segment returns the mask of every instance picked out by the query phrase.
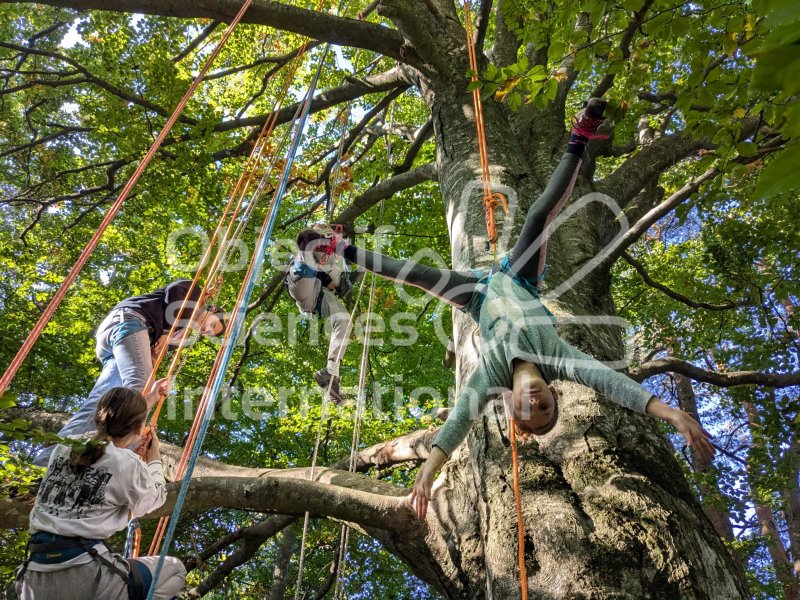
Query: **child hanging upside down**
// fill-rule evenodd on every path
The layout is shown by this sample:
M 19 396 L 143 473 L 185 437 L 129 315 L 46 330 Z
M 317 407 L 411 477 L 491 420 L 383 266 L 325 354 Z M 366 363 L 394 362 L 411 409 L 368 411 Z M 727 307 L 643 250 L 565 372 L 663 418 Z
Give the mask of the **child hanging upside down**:
M 177 344 L 186 326 L 196 329 L 204 336 L 220 336 L 225 330 L 224 312 L 219 307 L 209 306 L 199 311 L 194 322 L 188 321 L 192 311 L 202 295 L 202 290 L 196 286 L 189 295 L 191 280 L 179 280 L 149 293 L 128 298 L 118 303 L 102 321 L 96 332 L 96 357 L 102 364 L 102 370 L 85 402 L 70 420 L 58 433 L 62 437 L 86 433 L 93 430 L 92 419 L 99 399 L 110 389 L 116 387 L 128 387 L 145 394 L 144 387 L 153 370 L 153 362 L 165 344 Z M 41 466 L 47 465 L 52 448 L 45 448 L 36 456 L 34 463 Z M 171 340 L 167 340 L 167 334 L 175 322 L 180 327 Z M 182 313 L 181 308 L 188 295 L 188 299 Z M 193 341 L 191 335 L 186 342 Z
M 435 439 L 433 450 L 418 474 L 410 499 L 419 517 L 423 519 L 432 496 L 432 484 L 436 473 L 466 437 L 474 420 L 481 414 L 491 396 L 510 389 L 512 393 L 512 415 L 523 434 L 544 435 L 555 426 L 559 412 L 559 395 L 549 382 L 559 379 L 571 381 L 590 387 L 607 398 L 631 410 L 652 415 L 673 424 L 691 447 L 708 459 L 714 454 L 708 435 L 689 414 L 666 405 L 634 381 L 568 344 L 558 336 L 550 313 L 539 300 L 539 287 L 544 272 L 545 244 L 548 224 L 571 195 L 586 145 L 602 123 L 606 102 L 593 98 L 576 117 L 567 149 L 544 191 L 529 210 L 519 238 L 508 256 L 488 273 L 442 270 L 408 261 L 400 261 L 354 247 L 329 231 L 324 232 L 331 248 L 364 269 L 394 280 L 416 286 L 470 314 L 480 326 L 480 359 L 476 370 L 461 393 L 457 404 Z

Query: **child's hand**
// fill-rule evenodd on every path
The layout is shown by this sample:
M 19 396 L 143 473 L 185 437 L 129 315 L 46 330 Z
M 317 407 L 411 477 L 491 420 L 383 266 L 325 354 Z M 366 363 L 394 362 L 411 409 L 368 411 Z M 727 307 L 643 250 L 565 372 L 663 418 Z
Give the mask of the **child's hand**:
M 432 499 L 432 488 L 435 477 L 435 473 L 427 471 L 427 462 L 418 472 L 414 486 L 408 500 L 419 519 L 424 519 L 427 513 L 428 505 Z
M 683 410 L 666 405 L 654 395 L 646 405 L 646 413 L 672 424 L 684 438 L 688 446 L 697 453 L 703 462 L 708 462 L 713 458 L 715 451 L 710 439 L 711 435 L 701 427 L 696 420 Z
M 419 470 L 414 486 L 408 500 L 419 519 L 424 519 L 427 513 L 428 505 L 432 501 L 434 492 L 433 488 L 433 484 L 436 474 L 446 461 L 448 456 L 437 446 L 434 446 L 428 458 Z
M 147 404 L 148 412 L 157 403 L 160 397 L 168 395 L 169 391 L 169 385 L 170 383 L 169 378 L 162 378 L 154 383 L 152 387 L 145 397 Z
M 711 435 L 701 427 L 699 423 L 687 413 L 682 410 L 676 409 L 674 415 L 670 421 L 684 438 L 688 446 L 698 454 L 702 461 L 707 463 L 713 459 L 715 450 L 710 440 Z
M 155 430 L 151 428 L 150 432 L 150 436 L 149 445 L 146 456 L 146 462 L 148 463 L 161 460 L 160 449 L 160 445 Z

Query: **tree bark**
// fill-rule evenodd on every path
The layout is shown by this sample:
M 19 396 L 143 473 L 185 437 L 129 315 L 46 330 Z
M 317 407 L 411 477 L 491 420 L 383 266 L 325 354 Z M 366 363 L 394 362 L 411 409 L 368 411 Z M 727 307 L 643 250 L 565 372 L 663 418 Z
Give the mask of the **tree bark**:
M 698 485 L 702 500 L 703 509 L 714 527 L 718 535 L 727 542 L 735 541 L 727 500 L 721 493 L 719 488 L 716 484 L 716 477 L 711 475 L 712 479 L 702 480 Z M 680 408 L 692 416 L 702 426 L 702 422 L 699 413 L 692 381 L 683 375 L 675 374 L 676 391 Z M 691 461 L 693 470 L 708 477 L 712 466 L 709 462 L 704 461 L 696 451 L 691 450 Z M 744 578 L 744 564 L 740 555 L 733 547 L 728 546 L 739 571 L 740 578 Z
M 781 584 L 786 600 L 798 600 L 800 596 L 800 583 L 795 576 L 790 559 L 775 523 L 773 509 L 768 505 L 755 499 L 754 506 L 756 517 L 760 527 L 760 532 L 764 539 L 777 577 Z M 761 419 L 755 403 L 745 401 L 743 405 L 750 428 L 752 443 L 752 448 L 757 448 L 761 445 L 760 438 Z M 748 460 L 747 467 L 751 488 L 756 488 L 758 484 L 758 477 L 753 468 L 752 461 Z M 753 491 L 752 496 L 757 499 L 759 495 Z
M 343 521 L 377 539 L 447 598 L 519 598 L 524 584 L 536 598 L 747 598 L 747 591 L 736 567 L 688 485 L 670 447 L 652 420 L 625 410 L 572 383 L 561 382 L 561 416 L 553 431 L 519 448 L 527 581 L 521 582 L 516 567 L 517 543 L 510 452 L 502 443 L 492 412 L 485 413 L 440 476 L 442 486 L 424 523 L 416 521 L 404 501 L 407 490 L 342 471 L 318 468 L 315 481 L 306 480 L 307 470 L 262 470 L 257 477 L 197 477 L 191 486 L 186 508 L 191 511 L 220 507 L 298 515 L 306 512 Z M 472 101 L 466 90 L 467 55 L 461 18 L 452 0 L 381 0 L 379 10 L 397 29 L 348 20 L 263 0 L 257 0 L 246 19 L 328 41 L 370 49 L 417 67 L 413 79 L 430 110 L 437 150 L 436 166 L 451 242 L 452 266 L 457 269 L 484 267 L 494 262 L 488 251 Z M 531 106 L 513 127 L 506 107 L 486 100 L 484 112 L 493 189 L 508 196 L 510 214 L 498 214 L 498 258 L 510 249 L 535 198 L 541 192 L 568 137 L 563 121 L 564 101 L 574 75 L 559 87 L 558 103 L 541 112 Z M 614 217 L 606 208 L 592 203 L 551 234 L 547 289 L 551 291 L 597 254 Z M 661 171 L 698 149 L 699 143 L 683 135 L 656 141 L 631 158 L 606 180 L 607 187 L 624 205 Z M 79 9 L 108 9 L 227 20 L 240 4 L 218 0 L 154 2 L 150 0 L 46 0 L 46 4 Z M 615 315 L 607 268 L 588 273 L 577 285 L 545 301 L 557 317 Z M 558 327 L 564 339 L 602 360 L 623 357 L 621 328 L 594 325 Z M 461 388 L 477 362 L 473 322 L 456 313 L 454 339 L 457 350 L 456 385 Z M 25 522 L 18 501 L 2 505 L 5 521 Z M 514 61 L 516 42 L 506 30 L 506 47 L 494 49 Z M 593 190 L 591 180 L 579 179 L 574 198 Z M 430 178 L 432 168 L 424 166 L 403 175 Z M 174 504 L 174 483 L 168 503 L 152 517 L 169 512 Z M 409 443 L 402 452 L 419 458 L 418 446 Z
M 561 421 L 551 433 L 521 447 L 521 486 L 529 589 L 533 597 L 562 598 L 577 597 L 630 598 L 744 598 L 748 595 L 734 563 L 689 488 L 667 442 L 657 431 L 653 422 L 598 399 L 594 393 L 578 385 L 562 383 Z M 446 597 L 519 598 L 521 586 L 516 566 L 517 547 L 510 453 L 502 444 L 490 411 L 479 420 L 468 439 L 442 472 L 443 490 L 434 500 L 434 516 L 427 519 L 438 588 L 444 588 Z M 453 269 L 484 267 L 493 261 L 485 247 L 486 239 L 473 108 L 465 88 L 466 56 L 463 28 L 443 15 L 423 14 L 415 18 L 392 1 L 383 9 L 435 71 L 419 83 L 433 116 L 439 178 L 451 241 Z M 560 153 L 545 152 L 557 138 L 566 141 L 564 126 L 529 138 L 542 148 L 526 146 L 513 134 L 505 110 L 491 101 L 483 105 L 494 190 L 508 194 L 510 215 L 498 214 L 498 257 L 507 252 Z M 552 235 L 547 274 L 554 287 L 599 250 L 602 225 L 611 215 L 590 205 Z M 549 305 L 557 315 L 615 315 L 607 273 L 593 273 Z M 601 359 L 619 359 L 623 353 L 620 329 L 575 327 L 559 329 L 567 340 Z M 456 386 L 461 388 L 475 365 L 474 325 L 465 315 L 455 314 Z M 427 49 L 417 42 L 435 27 L 437 48 Z M 416 557 L 389 545 L 414 568 Z M 575 196 L 591 190 L 591 182 L 580 181 Z M 445 51 L 451 58 L 445 70 L 437 67 Z M 530 157 L 551 157 L 531 163 Z
M 284 531 L 280 542 L 278 548 L 272 574 L 273 578 L 267 600 L 284 600 L 285 595 L 289 580 L 289 569 L 291 558 L 295 550 L 296 540 L 296 532 L 294 526 L 289 526 Z

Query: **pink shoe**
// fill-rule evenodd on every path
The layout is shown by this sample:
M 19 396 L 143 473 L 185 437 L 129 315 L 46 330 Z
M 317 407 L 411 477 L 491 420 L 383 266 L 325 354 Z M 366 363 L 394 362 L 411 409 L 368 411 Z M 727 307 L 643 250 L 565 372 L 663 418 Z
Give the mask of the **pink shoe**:
M 585 105 L 573 118 L 573 123 L 572 134 L 586 138 L 587 140 L 606 139 L 610 136 L 604 134 L 597 134 L 596 132 L 605 120 L 603 114 L 607 105 L 607 101 L 599 98 L 591 98 Z

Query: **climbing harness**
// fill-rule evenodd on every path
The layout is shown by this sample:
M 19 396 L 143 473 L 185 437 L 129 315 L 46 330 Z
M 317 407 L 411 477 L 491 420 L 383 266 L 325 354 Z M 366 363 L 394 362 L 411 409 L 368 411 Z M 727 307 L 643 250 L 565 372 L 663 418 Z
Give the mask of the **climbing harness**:
M 83 554 L 88 554 L 92 559 L 118 576 L 124 581 L 128 591 L 128 600 L 145 600 L 149 590 L 154 586 L 152 576 L 146 565 L 136 560 L 126 560 L 128 567 L 127 571 L 122 568 L 97 550 L 96 546 L 105 544 L 104 540 L 65 536 L 47 532 L 41 531 L 33 534 L 26 547 L 25 560 L 15 575 L 15 581 L 19 582 L 23 579 L 31 561 L 50 565 L 63 563 L 76 558 Z

